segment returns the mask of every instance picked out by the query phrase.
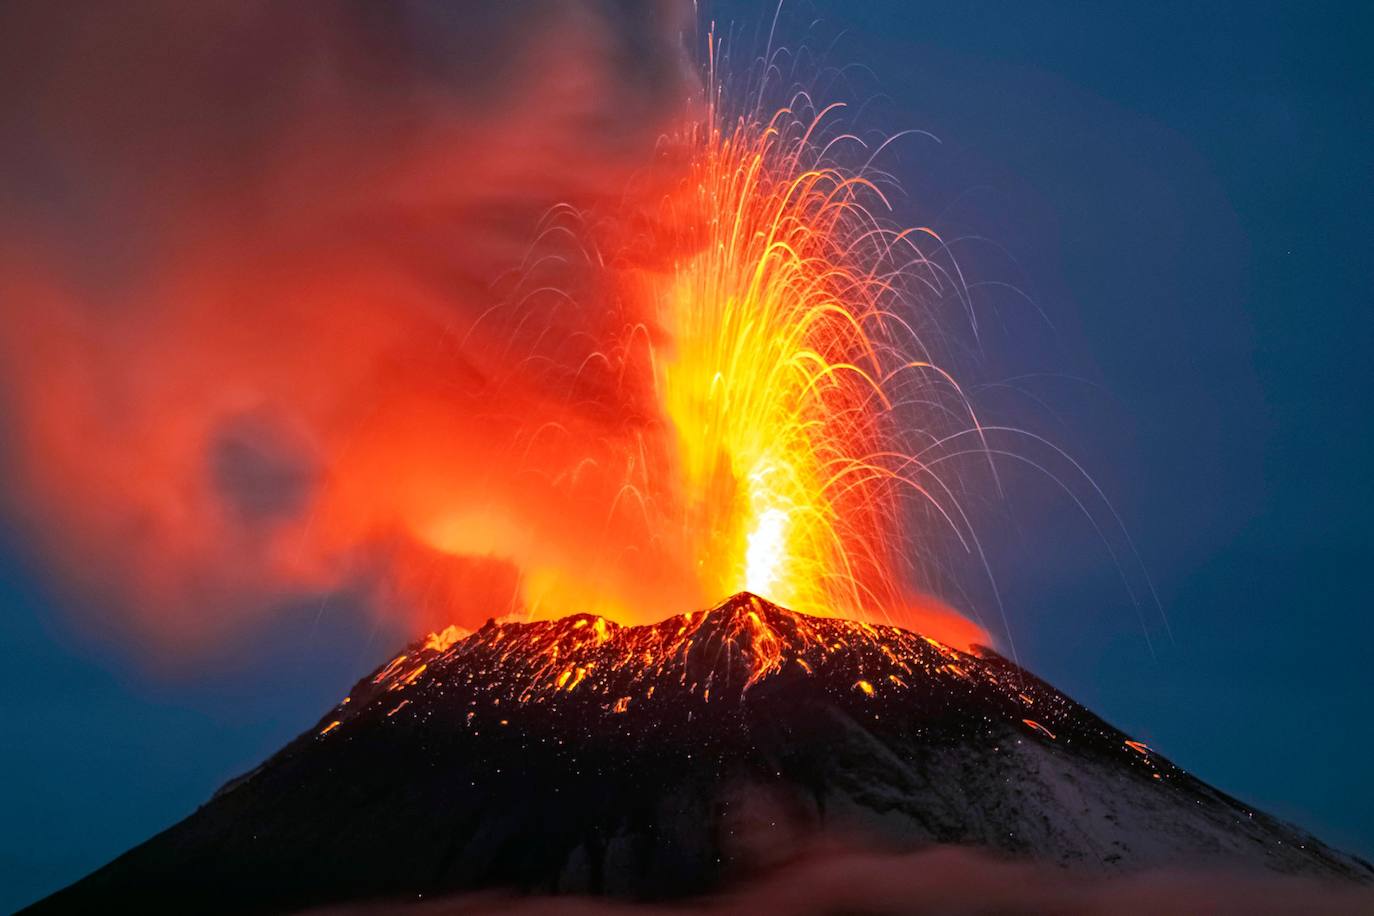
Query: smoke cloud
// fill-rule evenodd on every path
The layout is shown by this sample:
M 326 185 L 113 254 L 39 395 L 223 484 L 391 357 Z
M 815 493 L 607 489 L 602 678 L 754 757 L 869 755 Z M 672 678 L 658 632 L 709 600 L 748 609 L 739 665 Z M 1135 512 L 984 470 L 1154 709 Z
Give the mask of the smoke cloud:
M 832 914 L 867 914 L 873 916 L 1012 914 L 1147 916 L 1164 912 L 1251 915 L 1313 913 L 1345 914 L 1368 913 L 1374 905 L 1374 893 L 1369 888 L 1274 875 L 1169 871 L 1098 877 L 1070 872 L 1046 864 L 1003 860 L 965 847 L 936 847 L 905 855 L 852 848 L 819 848 L 716 896 L 675 904 L 638 904 L 590 898 L 519 898 L 488 894 L 406 904 L 403 908 L 383 905 L 336 908 L 314 912 L 341 915 L 399 911 L 427 916 L 632 916 L 749 916 L 764 913 L 780 916 L 828 916 Z
M 668 0 L 530 0 L 516 5 L 436 2 L 277 4 L 263 0 L 156 1 L 134 4 L 17 2 L 0 13 L 0 437 L 4 444 L 6 510 L 80 604 L 101 609 L 89 621 L 102 632 L 185 649 L 209 644 L 293 597 L 341 589 L 382 590 L 377 605 L 405 609 L 411 629 L 478 622 L 542 593 L 555 591 L 557 568 L 596 572 L 620 598 L 642 600 L 656 614 L 699 605 L 686 559 L 659 535 L 649 537 L 623 482 L 654 455 L 658 418 L 647 402 L 651 368 L 604 342 L 658 333 L 628 284 L 607 281 L 606 252 L 618 253 L 620 277 L 657 269 L 635 240 L 653 234 L 642 213 L 676 169 L 664 133 L 687 114 L 699 88 L 685 47 L 692 7 Z
M 323 594 L 357 593 L 409 634 L 518 613 L 602 612 L 636 623 L 711 604 L 685 534 L 675 441 L 657 391 L 656 360 L 673 351 L 657 312 L 673 262 L 691 242 L 658 225 L 685 176 L 682 127 L 699 116 L 702 85 L 690 52 L 696 10 L 687 0 L 530 0 L 514 5 L 417 0 L 285 5 L 259 0 L 50 4 L 26 0 L 0 11 L 0 265 L 0 504 L 96 639 L 129 639 L 171 660 L 249 632 L 271 610 Z M 882 609 L 955 646 L 987 641 L 982 631 L 936 600 L 912 594 L 910 607 Z

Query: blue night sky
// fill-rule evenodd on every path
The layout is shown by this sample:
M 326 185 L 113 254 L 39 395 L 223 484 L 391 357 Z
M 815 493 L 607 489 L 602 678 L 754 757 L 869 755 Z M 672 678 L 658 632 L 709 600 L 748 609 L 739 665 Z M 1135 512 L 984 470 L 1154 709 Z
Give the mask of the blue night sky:
M 985 376 L 1034 376 L 1035 424 L 1089 469 L 1129 529 L 1170 624 L 1171 639 L 1151 604 L 1137 611 L 1102 544 L 1068 501 L 1030 492 L 988 542 L 1022 664 L 1208 782 L 1365 857 L 1374 856 L 1373 734 L 1367 701 L 1374 689 L 1368 579 L 1374 560 L 1370 537 L 1374 306 L 1371 14 L 1367 4 L 919 4 L 908 0 L 816 1 L 788 18 L 835 40 L 830 62 L 862 62 L 870 72 L 853 78 L 890 129 L 917 128 L 940 138 L 902 143 L 887 164 L 909 190 L 911 213 L 948 233 L 982 238 L 957 252 L 970 276 L 1016 287 L 1029 299 L 989 286 Z M 280 617 L 242 650 L 178 674 L 149 673 L 126 654 L 85 640 L 13 533 L 0 539 L 0 681 L 6 738 L 0 773 L 0 910 L 19 906 L 74 879 L 190 812 L 221 784 L 293 738 L 401 640 L 343 601 L 305 605 Z M 757 4 L 721 1 L 713 15 L 754 27 Z

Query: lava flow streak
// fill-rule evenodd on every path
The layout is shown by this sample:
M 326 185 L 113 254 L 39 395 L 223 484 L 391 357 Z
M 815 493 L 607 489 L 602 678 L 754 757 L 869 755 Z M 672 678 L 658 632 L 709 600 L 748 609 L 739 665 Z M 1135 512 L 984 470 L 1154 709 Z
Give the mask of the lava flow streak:
M 1117 732 L 1058 692 L 985 647 L 967 653 L 898 626 L 800 614 L 744 592 L 711 609 L 675 615 L 652 625 L 622 626 L 599 616 L 579 614 L 552 621 L 498 624 L 493 621 L 472 634 L 452 633 L 452 642 L 418 641 L 363 680 L 302 741 L 350 737 L 359 723 L 385 718 L 401 728 L 461 711 L 466 729 L 538 729 L 541 712 L 553 728 L 577 730 L 595 719 L 648 721 L 645 740 L 658 741 L 672 728 L 713 716 L 731 717 L 805 691 L 819 690 L 838 706 L 898 725 L 948 726 L 980 733 L 1000 719 L 1017 731 L 1046 741 L 1093 746 L 1157 780 L 1178 772 L 1145 745 Z M 983 712 L 976 716 L 950 716 L 950 711 L 975 698 Z

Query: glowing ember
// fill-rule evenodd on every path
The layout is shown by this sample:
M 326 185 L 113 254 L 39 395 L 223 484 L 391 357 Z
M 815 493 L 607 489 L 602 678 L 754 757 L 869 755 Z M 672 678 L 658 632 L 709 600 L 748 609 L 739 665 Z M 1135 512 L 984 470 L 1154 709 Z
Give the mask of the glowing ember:
M 450 647 L 453 643 L 468 635 L 467 631 L 455 625 L 450 625 L 443 630 L 430 634 L 424 642 L 424 648 L 434 651 L 443 651 Z
M 679 614 L 655 624 L 628 626 L 587 614 L 549 621 L 494 623 L 448 643 L 432 635 L 386 663 L 359 684 L 308 736 L 309 741 L 349 740 L 354 725 L 382 721 L 390 728 L 425 727 L 433 721 L 457 723 L 472 736 L 510 727 L 530 740 L 563 742 L 563 735 L 595 732 L 597 720 L 616 723 L 612 731 L 654 745 L 673 734 L 743 714 L 748 708 L 818 696 L 873 721 L 891 721 L 901 728 L 941 727 L 982 735 L 998 723 L 1042 742 L 1111 751 L 1139 773 L 1174 778 L 1173 766 L 1074 704 L 1070 699 L 991 651 L 964 652 L 901 627 L 793 612 L 743 592 L 710 610 Z M 552 729 L 536 739 L 530 729 Z
M 481 665 L 494 679 L 484 688 L 498 693 L 492 704 L 544 704 L 556 696 L 588 692 L 611 714 L 625 713 L 639 699 L 663 698 L 678 690 L 707 704 L 738 696 L 792 667 L 810 677 L 837 664 L 859 664 L 853 689 L 874 697 L 873 677 L 903 689 L 916 674 L 946 679 L 952 675 L 949 658 L 959 658 L 971 667 L 986 667 L 976 657 L 957 652 L 897 627 L 875 627 L 858 621 L 815 617 L 786 611 L 753 595 L 741 594 L 712 610 L 679 615 L 654 626 L 624 627 L 601 617 L 583 615 L 532 624 L 491 625 L 443 647 L 433 634 L 413 658 L 405 654 L 384 665 L 369 681 L 369 688 L 381 692 L 443 688 L 455 666 L 464 669 L 463 658 L 491 655 L 491 662 Z M 388 717 L 402 708 L 390 700 Z M 470 681 L 474 672 L 465 670 L 464 679 Z

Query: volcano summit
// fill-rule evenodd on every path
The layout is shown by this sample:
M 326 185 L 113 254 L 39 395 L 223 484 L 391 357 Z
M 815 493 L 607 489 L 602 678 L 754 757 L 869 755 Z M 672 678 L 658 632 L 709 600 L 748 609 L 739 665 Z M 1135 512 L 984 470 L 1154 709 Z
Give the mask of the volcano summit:
M 707 891 L 741 873 L 787 859 L 815 831 L 858 833 L 905 849 L 935 843 L 971 844 L 1099 873 L 1170 866 L 1239 868 L 1374 881 L 1374 869 L 1207 786 L 990 649 L 971 655 L 903 629 L 793 613 L 747 593 L 712 609 L 631 628 L 585 614 L 554 621 L 486 625 L 468 636 L 450 629 L 411 646 L 360 682 L 321 722 L 249 774 L 231 781 L 193 815 L 32 909 L 40 913 L 101 908 L 276 911 L 336 901 L 413 898 L 480 888 L 661 898 Z

